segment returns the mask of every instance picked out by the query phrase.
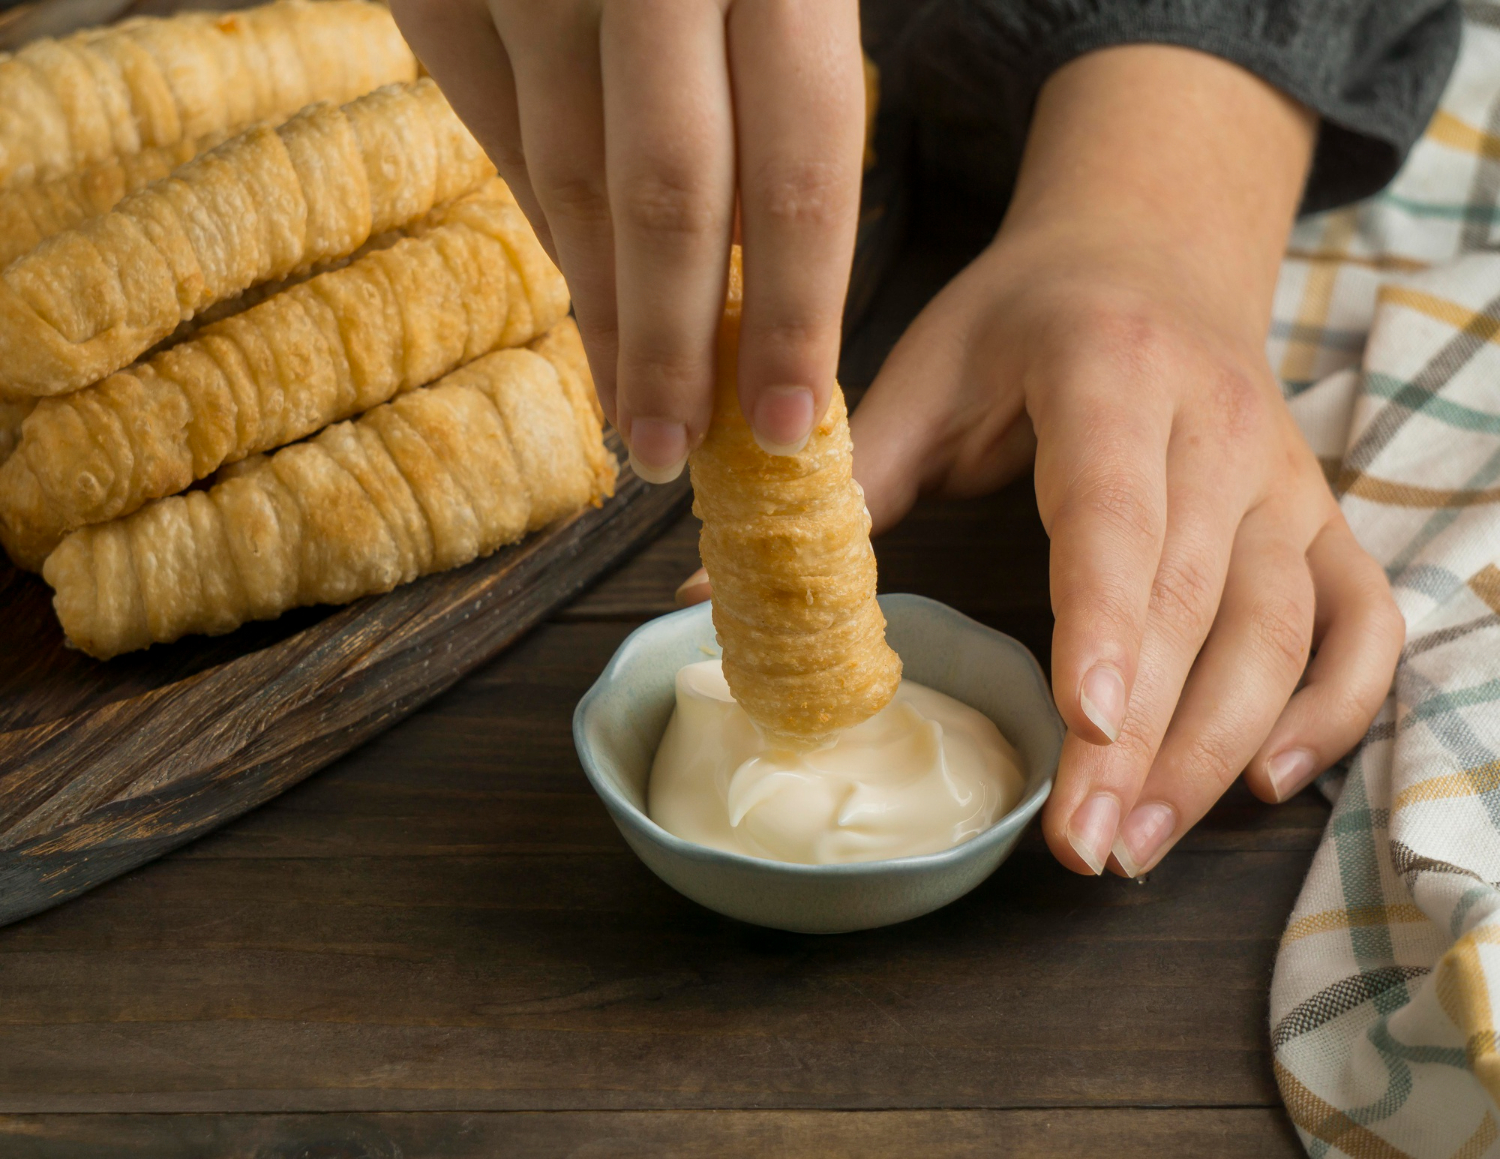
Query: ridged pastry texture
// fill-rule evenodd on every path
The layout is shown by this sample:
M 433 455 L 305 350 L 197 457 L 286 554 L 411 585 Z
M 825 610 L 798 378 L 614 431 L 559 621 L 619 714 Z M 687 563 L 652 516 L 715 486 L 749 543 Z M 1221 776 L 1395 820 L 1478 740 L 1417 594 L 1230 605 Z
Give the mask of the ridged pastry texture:
M 57 39 L 41 38 L 0 59 L 0 190 L 53 180 L 109 160 L 234 132 L 266 119 L 282 119 L 315 100 L 343 102 L 386 83 L 415 79 L 417 65 L 386 7 L 360 0 L 285 0 L 234 13 L 190 12 L 164 18 L 139 18 Z
M 52 395 L 79 389 L 125 366 L 200 310 L 252 287 L 355 252 L 373 234 L 401 226 L 492 178 L 494 169 L 431 79 L 386 87 L 342 106 L 314 105 L 276 129 L 261 125 L 227 141 L 118 203 L 112 211 L 48 239 L 0 271 L 0 393 Z
M 315 438 L 248 462 L 213 487 L 159 500 L 128 517 L 73 532 L 47 560 L 43 575 L 55 590 L 54 606 L 70 642 L 99 659 L 194 633 L 222 634 L 249 620 L 271 618 L 299 605 L 347 602 L 443 569 L 460 566 L 612 494 L 615 468 L 603 446 L 600 424 L 588 403 L 573 396 L 580 372 L 529 349 L 497 351 L 463 367 L 432 387 L 407 394 L 354 420 L 329 427 Z
M 723 670 L 735 698 L 771 741 L 805 748 L 870 717 L 890 701 L 901 679 L 901 661 L 885 640 L 885 622 L 876 599 L 876 563 L 869 539 L 870 517 L 852 472 L 852 450 L 843 395 L 836 385 L 830 407 L 800 453 L 786 456 L 771 455 L 758 446 L 738 404 L 736 372 L 742 291 L 739 256 L 736 249 L 718 345 L 718 377 L 712 422 L 703 442 L 690 458 L 695 513 L 702 521 L 699 552 L 713 587 L 712 616 L 723 653 Z
M 411 236 L 338 269 L 291 287 L 92 387 L 37 403 L 16 452 L 0 468 L 0 540 L 17 565 L 35 570 L 67 531 L 129 513 L 154 498 L 173 494 L 229 462 L 297 440 L 432 380 L 491 350 L 525 344 L 565 318 L 569 304 L 566 284 L 539 244 L 505 184 L 496 177 L 485 187 L 427 216 Z
M 8 459 L 19 444 L 22 437 L 22 425 L 24 420 L 34 407 L 34 400 L 23 400 L 12 402 L 0 399 L 0 466 Z
M 127 195 L 169 175 L 173 170 L 225 139 L 221 134 L 202 140 L 185 140 L 173 145 L 154 147 L 119 157 L 111 157 L 64 176 L 0 192 L 0 268 L 8 264 L 48 238 L 111 210 Z

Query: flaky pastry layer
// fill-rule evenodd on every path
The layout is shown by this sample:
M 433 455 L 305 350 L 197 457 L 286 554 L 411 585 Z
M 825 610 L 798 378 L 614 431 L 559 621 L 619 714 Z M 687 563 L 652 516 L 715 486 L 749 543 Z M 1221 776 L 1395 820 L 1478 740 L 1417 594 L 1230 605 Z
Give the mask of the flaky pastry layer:
M 700 554 L 713 588 L 713 619 L 723 654 L 723 670 L 735 698 L 768 737 L 793 746 L 808 746 L 870 717 L 892 699 L 901 678 L 901 661 L 885 640 L 885 622 L 876 599 L 876 564 L 869 538 L 870 518 L 852 473 L 852 452 L 844 398 L 836 385 L 830 407 L 801 452 L 784 457 L 761 450 L 742 414 L 737 393 L 741 281 L 736 250 L 718 346 L 718 378 L 712 422 L 704 441 L 690 458 L 695 513 L 701 519 Z
M 490 179 L 495 170 L 431 80 L 388 86 L 341 106 L 314 105 L 277 128 L 259 126 L 225 142 L 120 202 L 112 211 L 49 238 L 0 271 L 0 394 L 54 395 L 81 388 L 123 367 L 204 308 L 265 282 L 356 252 L 373 234 L 402 226 Z
M 144 151 L 224 136 L 266 119 L 282 119 L 316 100 L 346 101 L 383 84 L 415 79 L 417 64 L 386 7 L 361 0 L 284 0 L 234 13 L 188 12 L 165 18 L 142 17 L 57 38 L 41 38 L 0 59 L 0 191 L 58 178 Z
M 615 467 L 603 443 L 599 420 L 583 393 L 593 391 L 585 364 L 571 361 L 581 345 L 562 339 L 485 355 L 438 382 L 326 429 L 315 438 L 239 464 L 213 486 L 156 501 L 129 516 L 74 532 L 48 557 L 42 574 L 55 590 L 54 606 L 70 642 L 100 659 L 193 633 L 217 634 L 301 605 L 345 602 L 472 561 L 613 493 Z
M 426 383 L 493 349 L 524 344 L 556 325 L 569 310 L 567 288 L 502 181 L 495 177 L 486 187 L 430 214 L 411 236 L 334 271 L 318 275 L 211 326 L 141 363 L 75 393 L 41 400 L 23 424 L 19 447 L 0 467 L 0 542 L 18 565 L 35 570 L 68 531 L 129 513 L 151 499 L 173 494 L 233 461 L 292 442 Z

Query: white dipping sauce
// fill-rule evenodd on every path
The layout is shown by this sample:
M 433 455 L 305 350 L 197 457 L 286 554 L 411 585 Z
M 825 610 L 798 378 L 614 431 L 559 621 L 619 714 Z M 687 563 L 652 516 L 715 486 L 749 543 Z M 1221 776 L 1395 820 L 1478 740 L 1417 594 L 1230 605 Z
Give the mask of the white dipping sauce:
M 809 864 L 847 863 L 939 852 L 979 834 L 1017 803 L 1024 785 L 1016 752 L 989 718 L 948 696 L 905 679 L 891 702 L 875 716 L 809 751 L 774 749 L 732 696 L 717 659 L 684 666 L 676 675 L 676 707 L 656 755 L 648 787 L 648 816 L 672 834 L 705 846 L 773 860 Z

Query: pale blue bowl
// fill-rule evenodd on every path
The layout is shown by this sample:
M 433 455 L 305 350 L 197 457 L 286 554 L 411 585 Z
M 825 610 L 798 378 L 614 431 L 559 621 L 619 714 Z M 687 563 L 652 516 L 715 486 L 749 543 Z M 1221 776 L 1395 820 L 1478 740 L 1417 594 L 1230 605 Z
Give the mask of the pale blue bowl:
M 675 673 L 683 666 L 719 654 L 708 603 L 660 617 L 632 632 L 576 708 L 573 727 L 576 748 L 587 775 L 628 844 L 654 873 L 680 893 L 719 913 L 754 924 L 798 932 L 835 933 L 878 927 L 915 918 L 956 900 L 986 879 L 1005 859 L 1050 792 L 1065 732 L 1039 665 L 1023 644 L 930 599 L 905 593 L 879 597 L 888 625 L 888 641 L 902 658 L 905 676 L 952 696 L 989 716 L 1020 753 L 1026 786 L 1020 803 L 991 827 L 969 841 L 937 854 L 827 866 L 783 863 L 704 847 L 669 834 L 645 814 L 645 794 L 652 761 L 675 704 Z

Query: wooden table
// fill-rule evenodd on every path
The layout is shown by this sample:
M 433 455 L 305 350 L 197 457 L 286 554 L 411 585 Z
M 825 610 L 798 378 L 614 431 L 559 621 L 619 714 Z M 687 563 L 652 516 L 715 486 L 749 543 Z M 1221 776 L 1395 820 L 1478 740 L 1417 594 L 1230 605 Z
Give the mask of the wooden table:
M 353 755 L 217 834 L 69 904 L 0 932 L 0 1153 L 8 1159 L 272 1157 L 707 1156 L 1300 1156 L 1270 1073 L 1266 999 L 1276 943 L 1328 813 L 1311 793 L 1273 810 L 1236 787 L 1145 883 L 1078 878 L 1054 863 L 1034 829 L 992 880 L 947 910 L 896 928 L 836 937 L 795 936 L 741 925 L 697 907 L 660 883 L 630 853 L 583 777 L 570 740 L 571 710 L 624 635 L 670 606 L 673 588 L 697 562 L 691 517 L 507 655 Z M 1046 541 L 1025 482 L 985 502 L 927 504 L 879 545 L 883 587 L 925 593 L 1016 635 L 1047 661 Z M 918 247 L 846 358 L 845 381 L 860 381 L 917 303 L 954 267 L 954 254 Z

